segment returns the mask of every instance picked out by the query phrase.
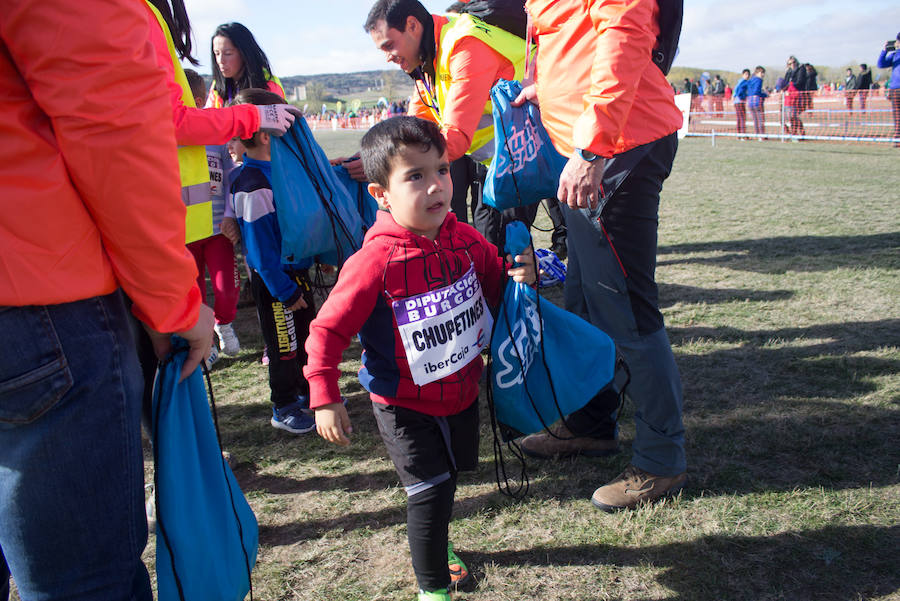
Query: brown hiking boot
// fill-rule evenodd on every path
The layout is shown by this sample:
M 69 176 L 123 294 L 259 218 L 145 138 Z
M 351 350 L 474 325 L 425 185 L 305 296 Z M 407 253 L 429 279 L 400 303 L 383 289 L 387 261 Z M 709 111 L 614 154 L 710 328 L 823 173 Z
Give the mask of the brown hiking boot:
M 549 429 L 524 437 L 519 444 L 524 453 L 530 456 L 538 458 L 558 458 L 579 455 L 584 455 L 593 457 L 606 456 L 618 452 L 619 448 L 617 439 L 600 439 L 588 437 L 576 437 L 566 426 L 564 422 L 560 421 L 553 425 Z
M 630 464 L 622 473 L 613 480 L 595 491 L 591 499 L 592 504 L 602 510 L 609 512 L 634 508 L 642 504 L 651 503 L 665 496 L 673 495 L 682 489 L 686 480 L 686 472 L 670 477 L 653 475 Z

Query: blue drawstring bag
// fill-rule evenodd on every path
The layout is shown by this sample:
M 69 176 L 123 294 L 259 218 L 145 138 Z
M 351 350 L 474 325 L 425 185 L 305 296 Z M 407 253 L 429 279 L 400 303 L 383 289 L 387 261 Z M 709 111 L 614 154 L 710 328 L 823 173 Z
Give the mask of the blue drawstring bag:
M 257 558 L 258 540 L 257 521 L 223 456 L 211 416 L 202 374 L 199 367 L 184 382 L 178 382 L 187 352 L 187 342 L 173 336 L 174 350 L 160 366 L 155 383 L 153 397 L 152 432 L 155 469 L 156 518 L 157 524 L 156 566 L 159 601 L 241 601 L 251 589 L 251 572 Z
M 278 222 L 282 238 L 282 260 L 286 263 L 296 263 L 306 258 L 317 258 L 320 262 L 339 266 L 362 245 L 364 231 L 363 222 L 355 202 L 339 180 L 323 151 L 313 137 L 305 119 L 298 117 L 288 131 L 281 137 L 271 137 L 272 184 Z
M 352 198 L 355 202 L 355 206 L 363 222 L 363 226 L 367 229 L 371 227 L 374 223 L 377 215 L 378 205 L 375 199 L 368 191 L 368 186 L 366 182 L 360 182 L 350 177 L 348 170 L 343 165 L 334 165 L 333 169 L 339 180 L 344 186 Z
M 500 79 L 490 91 L 493 104 L 494 136 L 494 156 L 487 173 L 483 195 L 483 202 L 500 210 L 532 204 L 546 198 L 556 198 L 559 179 L 567 159 L 556 151 L 541 121 L 539 108 L 531 102 L 526 102 L 520 107 L 513 107 L 510 103 L 523 91 L 520 82 Z
M 616 351 L 614 343 L 608 335 L 583 319 L 542 299 L 531 286 L 509 280 L 491 339 L 491 391 L 497 421 L 520 434 L 528 434 L 539 431 L 580 408 L 614 380 L 616 364 Z M 507 224 L 505 251 L 515 256 L 530 245 L 530 236 L 526 227 L 520 221 Z

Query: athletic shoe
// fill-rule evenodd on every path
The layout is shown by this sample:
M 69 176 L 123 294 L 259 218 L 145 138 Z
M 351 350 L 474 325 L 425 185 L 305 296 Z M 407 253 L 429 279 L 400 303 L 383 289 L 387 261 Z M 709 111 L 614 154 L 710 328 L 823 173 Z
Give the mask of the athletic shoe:
M 214 329 L 219 341 L 219 347 L 223 353 L 229 356 L 237 355 L 240 351 L 240 344 L 231 324 L 215 324 Z
M 549 429 L 524 437 L 519 444 L 524 453 L 534 458 L 556 458 L 580 455 L 595 457 L 605 456 L 617 453 L 619 448 L 616 438 L 604 439 L 585 437 L 576 437 L 566 426 L 564 422 L 560 421 L 553 425 Z
M 213 365 L 218 361 L 219 357 L 219 350 L 214 343 L 211 347 L 211 351 L 209 356 L 205 362 L 207 370 L 210 370 Z
M 418 601 L 451 601 L 451 597 L 445 588 L 440 590 L 431 592 L 420 591 L 418 595 Z
M 452 542 L 448 542 L 448 565 L 451 581 L 451 586 L 457 588 L 467 583 L 471 577 L 466 566 L 458 556 L 454 552 Z
M 270 421 L 272 426 L 295 434 L 303 434 L 315 430 L 316 425 L 315 420 L 312 416 L 305 414 L 299 403 L 293 403 L 281 408 L 273 407 L 273 416 Z
M 682 489 L 686 481 L 686 472 L 670 477 L 653 475 L 630 464 L 622 473 L 609 483 L 597 489 L 594 493 L 591 500 L 592 504 L 603 511 L 612 512 L 624 509 L 631 509 L 643 504 L 651 503 L 665 496 L 673 495 Z

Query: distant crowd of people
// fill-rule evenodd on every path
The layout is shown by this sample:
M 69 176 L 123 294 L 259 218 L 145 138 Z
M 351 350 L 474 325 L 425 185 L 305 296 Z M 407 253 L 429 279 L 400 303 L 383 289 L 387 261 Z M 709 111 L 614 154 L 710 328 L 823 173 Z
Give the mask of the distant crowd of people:
M 773 85 L 765 85 L 766 69 L 759 65 L 751 72 L 749 68 L 742 70 L 741 77 L 733 87 L 718 74 L 711 76 L 707 71 L 697 78 L 685 78 L 680 90 L 673 83 L 672 88 L 677 93 L 691 94 L 691 114 L 705 111 L 718 119 L 724 117 L 727 103 L 733 104 L 738 134 L 747 133 L 746 123 L 748 110 L 753 120 L 754 133 L 759 140 L 765 136 L 765 101 L 771 93 L 782 93 L 785 122 L 785 133 L 792 136 L 804 136 L 806 132 L 801 117 L 804 112 L 813 108 L 813 95 L 820 90 L 843 93 L 847 110 L 853 112 L 856 101 L 861 112 L 866 112 L 869 97 L 882 88 L 879 82 L 874 80 L 872 71 L 867 63 L 861 63 L 856 72 L 849 66 L 842 81 L 819 84 L 817 69 L 810 63 L 802 63 L 793 55 L 788 58 L 784 75 L 776 79 Z M 886 87 L 885 95 L 891 101 L 894 125 L 894 138 L 900 138 L 900 94 L 896 90 L 900 89 L 900 81 L 895 81 L 897 70 L 897 45 L 888 42 L 878 58 L 877 67 L 882 68 L 892 68 L 891 78 Z

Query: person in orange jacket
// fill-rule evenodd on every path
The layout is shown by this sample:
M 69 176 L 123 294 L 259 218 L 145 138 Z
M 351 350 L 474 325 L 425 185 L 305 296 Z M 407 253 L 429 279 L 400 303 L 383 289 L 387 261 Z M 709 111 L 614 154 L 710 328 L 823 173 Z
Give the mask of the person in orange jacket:
M 510 220 L 519 219 L 530 225 L 535 216 L 538 205 L 499 212 L 481 202 L 480 193 L 488 165 L 493 154 L 493 123 L 491 112 L 490 90 L 498 79 L 518 79 L 524 70 L 525 41 L 510 33 L 465 15 L 433 15 L 417 0 L 376 0 L 369 12 L 364 28 L 377 48 L 384 53 L 388 61 L 396 64 L 414 79 L 416 88 L 407 113 L 437 123 L 446 141 L 454 187 L 453 210 L 461 220 L 466 220 L 465 191 L 474 181 L 472 210 L 475 227 L 492 243 L 502 250 L 504 238 L 502 224 Z
M 22 599 L 152 599 L 149 577 L 140 557 L 147 540 L 140 427 L 141 377 L 125 294 L 132 300 L 131 311 L 144 325 L 160 358 L 170 350 L 170 333 L 179 333 L 191 345 L 183 376 L 191 372 L 211 349 L 213 310 L 201 304 L 194 262 L 184 247 L 186 209 L 181 198 L 175 134 L 165 80 L 155 60 L 145 8 L 122 0 L 17 0 L 0 4 L 0 81 L 5 94 L 0 109 L 0 208 L 4 217 L 0 229 L 0 328 L 4 343 L 0 352 L 0 569 L 0 599 L 8 598 L 10 571 Z
M 681 382 L 659 308 L 655 275 L 659 194 L 673 163 L 682 118 L 664 74 L 651 58 L 659 32 L 657 0 L 527 0 L 538 46 L 536 80 L 517 100 L 538 99 L 543 121 L 557 150 L 570 157 L 559 179 L 558 198 L 565 206 L 569 252 L 565 293 L 566 309 L 578 313 L 611 335 L 632 372 L 627 394 L 635 404 L 635 435 L 631 464 L 622 474 L 593 493 L 592 504 L 607 511 L 634 507 L 680 490 L 686 480 Z M 546 431 L 525 438 L 521 445 L 528 454 L 546 457 L 579 454 L 603 455 L 617 451 L 616 413 L 618 400 L 614 389 L 600 394 L 583 408 L 552 428 L 558 439 Z

